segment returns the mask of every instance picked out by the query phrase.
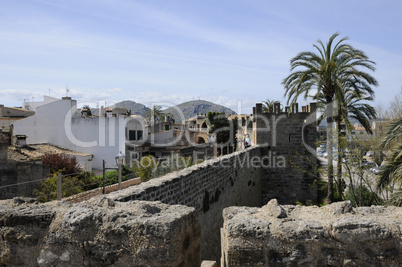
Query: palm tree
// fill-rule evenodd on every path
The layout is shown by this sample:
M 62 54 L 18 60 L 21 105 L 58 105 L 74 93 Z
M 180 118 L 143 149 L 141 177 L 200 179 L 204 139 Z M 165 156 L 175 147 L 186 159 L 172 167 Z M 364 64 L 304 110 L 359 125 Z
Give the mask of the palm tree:
M 365 68 L 374 71 L 374 62 L 369 60 L 367 56 L 361 51 L 356 49 L 349 44 L 344 43 L 348 38 L 342 38 L 334 45 L 334 40 L 340 33 L 335 33 L 330 38 L 326 46 L 319 40 L 313 46 L 318 50 L 318 54 L 313 52 L 302 52 L 290 60 L 291 69 L 292 73 L 282 81 L 285 89 L 285 94 L 288 98 L 287 104 L 292 104 L 296 103 L 299 96 L 303 95 L 305 99 L 311 97 L 317 101 L 322 97 L 325 101 L 326 107 L 327 133 L 328 163 L 328 194 L 327 203 L 333 202 L 333 155 L 332 151 L 333 143 L 333 123 L 335 116 L 333 106 L 333 102 L 337 99 L 340 104 L 344 103 L 346 88 L 368 88 L 372 85 L 378 85 L 377 81 L 369 74 L 360 69 Z
M 263 105 L 262 110 L 262 111 L 266 113 L 268 113 L 271 107 L 271 109 L 272 109 L 274 105 L 275 101 L 268 99 L 262 102 Z
M 273 108 L 275 103 L 280 103 L 280 101 L 277 101 L 268 99 L 264 101 L 262 101 L 263 106 L 262 109 L 262 111 L 265 113 L 269 113 L 271 108 L 272 110 Z M 282 112 L 282 109 L 281 110 Z
M 159 121 L 163 120 L 164 116 L 164 113 L 162 113 L 162 107 L 158 105 L 155 105 L 149 108 L 148 106 L 146 109 L 145 118 L 147 118 L 151 123 L 155 123 Z
M 390 184 L 397 183 L 402 184 L 402 142 L 397 142 L 392 150 L 391 155 L 387 159 L 387 163 L 384 168 L 380 173 L 379 178 L 377 182 L 377 187 L 380 192 L 387 188 Z M 393 141 L 402 139 L 402 116 L 400 118 L 391 123 L 389 128 L 383 141 L 382 142 L 382 147 L 385 148 L 389 146 Z M 402 189 L 392 194 L 391 198 L 388 203 L 394 205 L 398 206 L 402 206 Z

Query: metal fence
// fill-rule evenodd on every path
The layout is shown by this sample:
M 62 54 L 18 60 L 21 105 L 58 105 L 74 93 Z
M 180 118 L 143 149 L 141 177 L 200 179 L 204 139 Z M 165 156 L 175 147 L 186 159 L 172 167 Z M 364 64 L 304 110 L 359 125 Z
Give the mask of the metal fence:
M 81 184 L 77 176 L 83 175 L 82 171 L 78 173 L 64 175 L 60 173 L 48 176 L 46 178 L 29 181 L 13 183 L 12 184 L 0 185 L 0 199 L 10 199 L 14 197 L 36 197 L 39 201 L 44 202 L 54 200 L 63 200 L 73 202 L 79 202 L 103 193 L 107 194 L 111 192 L 119 190 L 119 185 L 118 183 L 106 186 L 101 182 Z M 121 187 L 122 189 L 141 183 L 141 179 L 137 177 L 122 182 Z M 28 186 L 32 189 L 30 195 L 22 195 L 18 194 L 20 188 Z M 34 195 L 34 190 L 36 190 L 36 195 Z

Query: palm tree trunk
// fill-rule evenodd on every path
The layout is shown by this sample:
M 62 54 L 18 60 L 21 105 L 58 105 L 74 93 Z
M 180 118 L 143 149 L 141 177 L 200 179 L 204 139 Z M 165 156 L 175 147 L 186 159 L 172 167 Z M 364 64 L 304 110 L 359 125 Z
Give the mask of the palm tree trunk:
M 327 204 L 331 204 L 333 201 L 333 151 L 332 146 L 333 148 L 333 105 L 330 100 L 329 102 L 327 99 L 326 118 L 327 116 L 327 148 L 328 158 L 327 169 L 328 183 L 328 187 Z
M 337 179 L 336 183 L 337 191 L 339 197 L 342 197 L 343 192 L 342 183 L 341 184 L 342 178 L 342 172 L 341 151 L 342 146 L 341 143 L 341 131 L 340 127 L 341 123 L 340 118 L 338 113 L 337 124 L 337 136 L 338 140 L 337 145 Z

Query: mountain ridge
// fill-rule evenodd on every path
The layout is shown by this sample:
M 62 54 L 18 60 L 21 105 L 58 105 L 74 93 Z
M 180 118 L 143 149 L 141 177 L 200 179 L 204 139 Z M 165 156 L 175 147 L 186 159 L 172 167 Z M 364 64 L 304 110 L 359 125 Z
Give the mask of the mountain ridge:
M 177 105 L 163 110 L 163 113 L 171 113 L 174 117 L 176 122 L 181 122 L 184 118 L 184 120 L 189 119 L 195 116 L 200 113 L 205 114 L 209 112 L 209 111 L 214 112 L 222 112 L 227 114 L 232 115 L 236 114 L 236 112 L 224 106 L 207 101 L 203 100 L 195 100 L 191 101 L 188 101 Z M 181 112 L 177 111 L 180 110 Z
M 236 112 L 222 105 L 216 104 L 215 103 L 203 100 L 194 100 L 181 103 L 172 107 L 162 110 L 162 113 L 171 113 L 175 119 L 176 122 L 182 122 L 183 118 L 185 120 L 194 117 L 198 113 L 206 113 L 210 111 L 215 112 L 222 112 L 231 115 L 236 114 Z M 139 115 L 144 117 L 146 112 L 147 107 L 140 103 L 130 100 L 125 100 L 118 102 L 110 107 L 123 108 L 130 110 L 132 115 Z

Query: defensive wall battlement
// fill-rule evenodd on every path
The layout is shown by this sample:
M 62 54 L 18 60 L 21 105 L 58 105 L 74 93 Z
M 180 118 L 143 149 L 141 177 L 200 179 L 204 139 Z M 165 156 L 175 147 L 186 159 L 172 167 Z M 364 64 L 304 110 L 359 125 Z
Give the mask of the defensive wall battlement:
M 224 223 L 222 230 L 222 251 L 221 266 L 344 266 L 400 266 L 402 259 L 402 208 L 377 206 L 353 208 L 350 201 L 338 202 L 323 207 L 309 206 L 279 205 L 275 198 L 262 208 L 242 207 L 234 207 L 226 208 L 223 213 Z
M 153 267 L 188 266 L 200 267 L 200 226 L 197 219 L 198 213 L 192 208 L 181 205 L 169 205 L 158 202 L 135 201 L 122 203 L 101 197 L 77 204 L 55 201 L 43 204 L 36 203 L 34 199 L 20 198 L 0 201 L 0 266 L 7 266 L 122 266 L 149 266 Z

